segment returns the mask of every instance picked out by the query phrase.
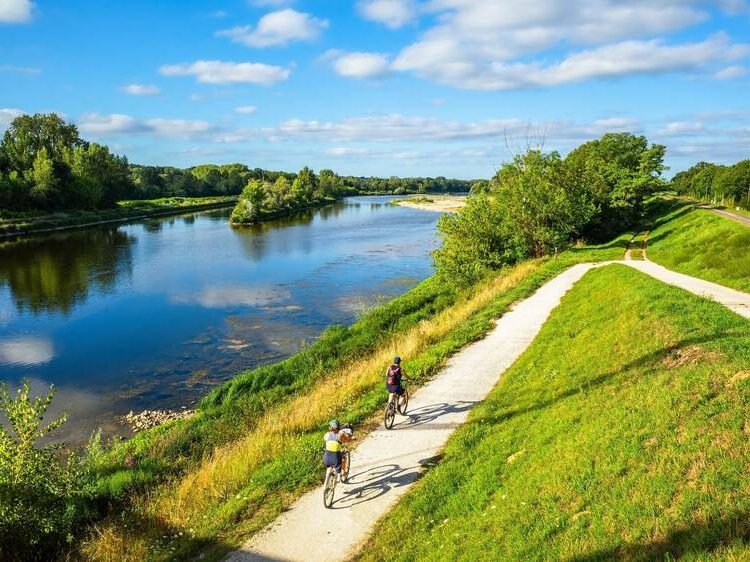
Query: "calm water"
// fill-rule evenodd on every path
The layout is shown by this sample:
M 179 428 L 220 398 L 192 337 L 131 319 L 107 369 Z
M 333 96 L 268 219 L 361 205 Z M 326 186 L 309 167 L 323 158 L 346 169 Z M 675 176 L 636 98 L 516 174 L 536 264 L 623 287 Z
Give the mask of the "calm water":
M 437 214 L 387 205 L 388 197 L 360 197 L 290 219 L 241 230 L 228 227 L 228 210 L 157 219 L 113 227 L 80 230 L 0 243 L 0 380 L 13 384 L 28 376 L 36 386 L 53 383 L 58 387 L 57 406 L 70 414 L 64 437 L 78 442 L 100 425 L 109 434 L 127 434 L 117 417 L 131 410 L 188 407 L 214 386 L 239 371 L 288 356 L 315 338 L 331 323 L 351 323 L 363 310 L 403 292 L 431 273 L 430 251 L 434 250 Z

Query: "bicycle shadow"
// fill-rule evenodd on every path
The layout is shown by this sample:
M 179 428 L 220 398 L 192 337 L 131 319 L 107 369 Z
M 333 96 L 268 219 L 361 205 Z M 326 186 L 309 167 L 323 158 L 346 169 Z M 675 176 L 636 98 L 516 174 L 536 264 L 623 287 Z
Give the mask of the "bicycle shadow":
M 360 472 L 349 478 L 348 482 L 342 486 L 354 486 L 343 490 L 343 495 L 332 502 L 331 509 L 348 509 L 360 504 L 373 500 L 387 493 L 393 489 L 409 485 L 416 481 L 422 474 L 418 467 L 403 468 L 397 464 L 382 465 Z
M 479 401 L 459 401 L 452 403 L 440 403 L 427 405 L 408 411 L 406 426 L 410 428 L 427 424 L 431 424 L 430 429 L 435 429 L 454 428 L 459 426 L 460 422 L 448 422 L 437 424 L 432 423 L 441 417 L 450 414 L 465 412 L 472 409 Z M 400 423 L 393 426 L 402 425 Z

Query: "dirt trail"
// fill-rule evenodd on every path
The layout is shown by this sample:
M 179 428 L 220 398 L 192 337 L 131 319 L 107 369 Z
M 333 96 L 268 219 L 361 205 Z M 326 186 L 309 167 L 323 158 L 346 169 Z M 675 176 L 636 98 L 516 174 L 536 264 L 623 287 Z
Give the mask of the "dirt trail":
M 671 271 L 650 261 L 631 261 L 576 265 L 554 278 L 498 320 L 494 329 L 483 339 L 470 345 L 452 357 L 438 376 L 416 392 L 411 401 L 407 417 L 397 417 L 397 423 L 390 432 L 381 427 L 365 437 L 353 452 L 350 483 L 337 486 L 333 509 L 323 507 L 321 488 L 316 488 L 299 499 L 292 508 L 226 560 L 232 562 L 281 560 L 312 562 L 346 560 L 355 554 L 379 518 L 386 514 L 417 479 L 423 467 L 437 461 L 439 453 L 454 430 L 465 421 L 471 408 L 491 391 L 503 373 L 528 347 L 564 294 L 590 269 L 614 263 L 623 263 L 664 282 L 713 299 L 741 315 L 750 318 L 750 295 Z

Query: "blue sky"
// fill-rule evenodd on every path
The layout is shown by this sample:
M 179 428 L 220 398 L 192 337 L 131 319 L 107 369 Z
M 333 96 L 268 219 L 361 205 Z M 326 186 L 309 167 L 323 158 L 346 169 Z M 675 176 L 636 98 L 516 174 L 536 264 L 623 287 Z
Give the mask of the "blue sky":
M 253 167 L 294 170 L 304 165 L 358 175 L 442 175 L 466 178 L 489 177 L 500 164 L 529 143 L 564 152 L 607 131 L 631 131 L 667 145 L 672 173 L 700 160 L 731 162 L 750 157 L 750 3 L 745 0 L 692 1 L 688 0 L 512 0 L 255 0 L 98 2 L 79 0 L 0 0 L 0 131 L 18 113 L 56 111 L 77 123 L 84 138 L 106 143 L 136 163 L 185 166 L 207 162 L 244 162 Z

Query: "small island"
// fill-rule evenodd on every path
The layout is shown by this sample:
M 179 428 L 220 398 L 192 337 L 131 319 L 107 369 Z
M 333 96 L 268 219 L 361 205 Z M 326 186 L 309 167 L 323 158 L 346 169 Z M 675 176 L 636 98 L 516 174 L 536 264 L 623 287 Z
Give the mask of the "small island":
M 323 170 L 317 177 L 310 168 L 305 167 L 292 179 L 285 174 L 280 174 L 273 183 L 256 179 L 250 180 L 241 193 L 230 217 L 230 225 L 235 226 L 250 225 L 303 210 L 333 203 L 347 191 L 338 175 L 329 170 Z

